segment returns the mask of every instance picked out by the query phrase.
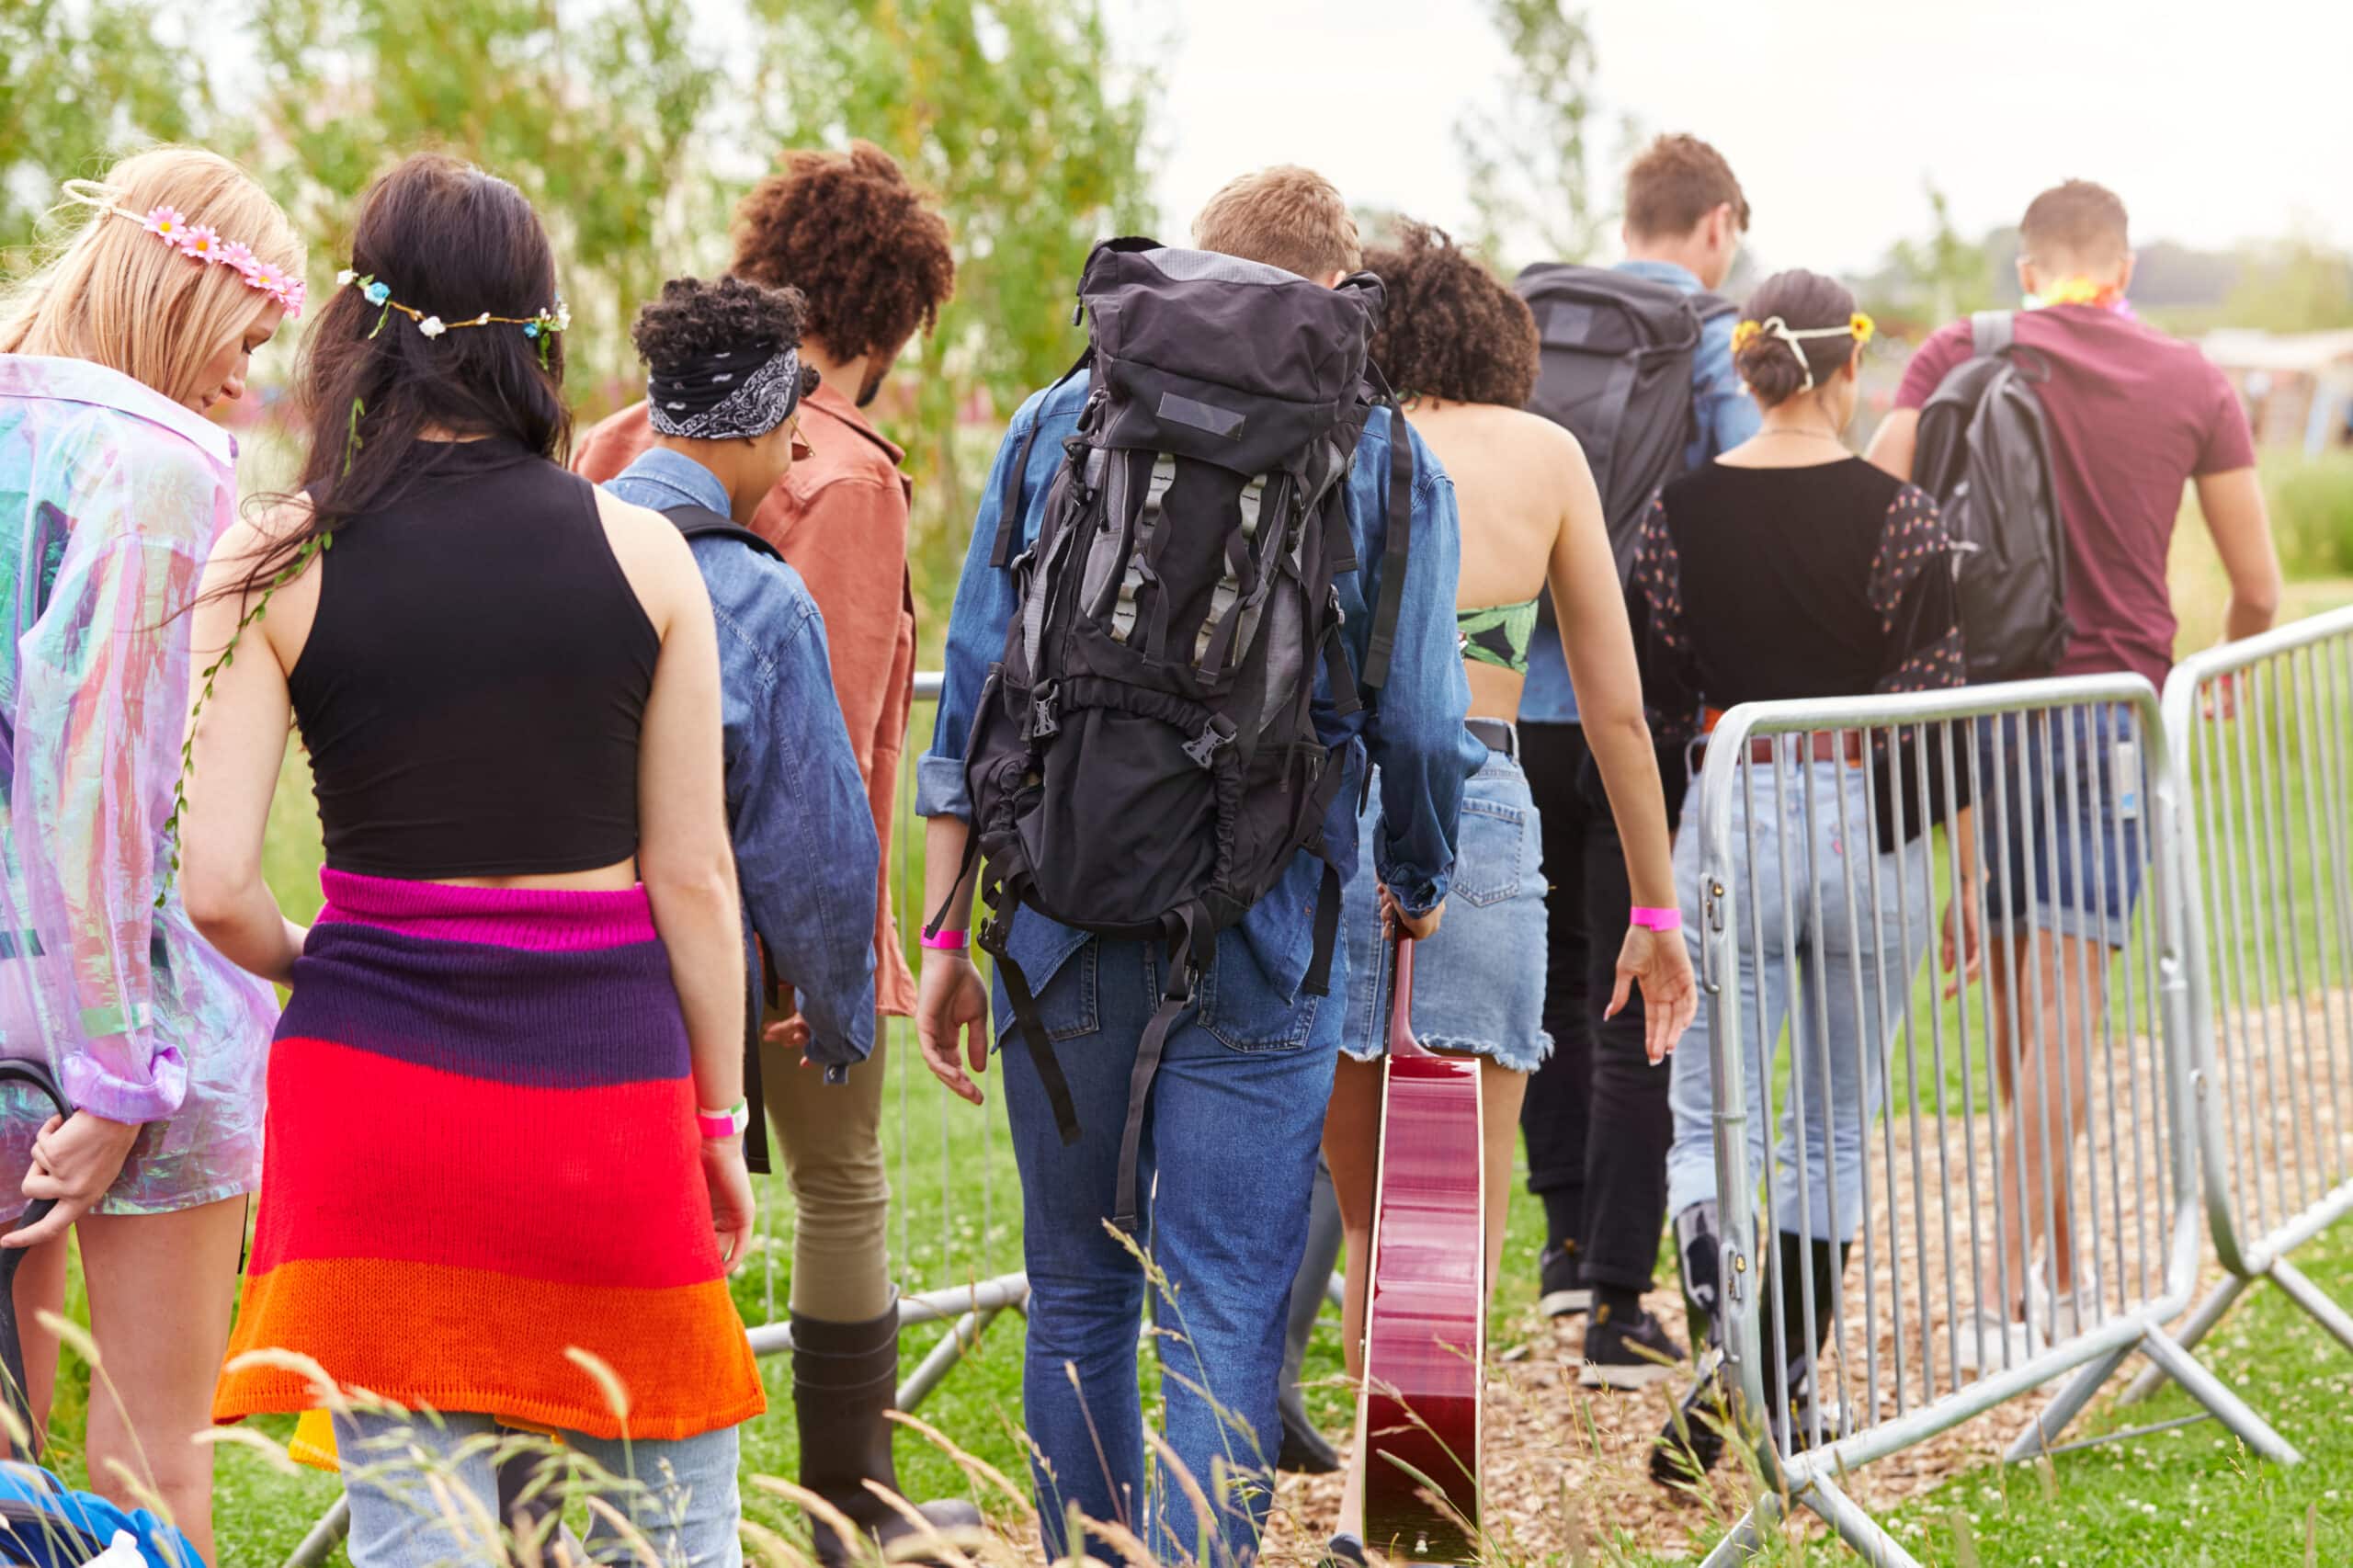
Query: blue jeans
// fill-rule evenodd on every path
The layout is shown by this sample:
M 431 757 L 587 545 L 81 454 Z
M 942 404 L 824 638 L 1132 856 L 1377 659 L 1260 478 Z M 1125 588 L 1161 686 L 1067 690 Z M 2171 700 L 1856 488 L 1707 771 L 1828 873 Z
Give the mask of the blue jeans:
M 1241 1564 L 1254 1556 L 1271 1498 L 1271 1463 L 1280 1443 L 1278 1401 L 1290 1289 L 1304 1246 L 1309 1201 L 1340 1033 L 1341 999 L 1280 994 L 1265 976 L 1238 929 L 1222 932 L 1189 1006 L 1169 1034 L 1142 1122 L 1139 1173 L 1142 1223 L 1165 1406 L 1165 1439 L 1217 1517 L 1199 1521 L 1182 1481 L 1161 1472 L 1148 1496 L 1137 1369 L 1138 1327 L 1147 1304 L 1147 1272 L 1111 1226 L 1117 1164 L 1138 1044 L 1165 984 L 1161 949 L 1066 932 L 1022 910 L 1008 945 L 1036 993 L 1039 1017 L 1068 1080 L 1084 1134 L 1066 1148 L 1000 985 L 995 1008 L 1005 1094 L 1024 1194 L 1026 1263 L 1030 1289 L 1023 1403 L 1046 1551 L 1063 1555 L 1067 1507 L 1135 1529 L 1159 1560 Z
M 498 1503 L 497 1465 L 501 1445 L 544 1445 L 548 1440 L 502 1426 L 488 1415 L 461 1413 L 397 1416 L 355 1413 L 334 1423 L 352 1517 L 347 1552 L 353 1568 L 495 1568 L 507 1561 Z M 737 1428 L 726 1427 L 682 1440 L 620 1442 L 567 1432 L 561 1453 L 580 1461 L 586 1484 L 626 1518 L 654 1546 L 662 1568 L 740 1568 Z M 585 1546 L 597 1563 L 642 1563 L 627 1538 L 600 1515 L 592 1513 Z
M 1869 1122 L 1883 1107 L 1885 1057 L 1929 934 L 1932 891 L 1926 834 L 1893 854 L 1877 854 L 1862 771 L 1836 761 L 1807 762 L 1811 778 L 1783 762 L 1777 801 L 1774 769 L 1756 767 L 1753 810 L 1735 794 L 1730 842 L 1736 886 L 1729 917 L 1737 961 L 1748 1168 L 1754 1180 L 1766 1173 L 1768 1097 L 1784 1023 L 1788 1024 L 1794 1060 L 1790 1086 L 1783 1094 L 1771 1176 L 1778 1228 L 1820 1240 L 1851 1241 L 1859 1228 L 1864 1204 L 1862 1151 Z M 1719 1197 L 1710 1042 L 1695 1033 L 1674 1053 L 1669 1095 L 1676 1130 L 1667 1162 L 1670 1213 Z M 1699 835 L 1687 824 L 1674 853 L 1678 895 L 1695 970 L 1702 930 Z
M 1986 819 L 1985 881 L 1989 935 L 2024 930 L 2029 907 L 2038 928 L 2123 949 L 2128 943 L 2144 871 L 2140 817 L 2149 787 L 2132 710 L 2120 704 L 2052 714 L 2012 715 L 1979 720 L 1979 805 Z

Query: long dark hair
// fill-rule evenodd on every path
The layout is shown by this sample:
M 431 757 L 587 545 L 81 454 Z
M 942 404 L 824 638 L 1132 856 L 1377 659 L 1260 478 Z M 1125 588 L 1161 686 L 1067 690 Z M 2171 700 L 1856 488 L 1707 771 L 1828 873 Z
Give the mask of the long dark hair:
M 503 324 L 458 327 L 428 338 L 416 317 L 369 299 L 356 285 L 334 290 L 306 342 L 296 373 L 296 397 L 309 431 L 299 486 L 311 506 L 304 527 L 275 540 L 256 561 L 242 587 L 256 592 L 342 527 L 394 499 L 413 476 L 415 445 L 428 429 L 461 437 L 504 437 L 558 462 L 568 454 L 572 418 L 562 393 L 563 335 Z M 537 214 L 513 184 L 438 153 L 410 156 L 371 186 L 362 201 L 353 234 L 350 270 L 384 286 L 389 301 L 445 323 L 467 323 L 481 315 L 528 319 L 555 306 L 558 294 L 552 249 Z

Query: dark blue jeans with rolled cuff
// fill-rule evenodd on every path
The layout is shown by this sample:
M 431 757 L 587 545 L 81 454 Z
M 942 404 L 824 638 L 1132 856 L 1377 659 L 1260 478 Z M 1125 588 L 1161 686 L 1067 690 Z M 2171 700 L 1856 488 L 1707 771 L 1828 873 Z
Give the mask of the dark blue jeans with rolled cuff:
M 1008 946 L 1036 994 L 1038 1017 L 1067 1077 L 1083 1132 L 1067 1147 L 1000 983 L 995 1010 L 1002 1080 L 1024 1195 L 1025 1257 L 1030 1289 L 1023 1400 L 1044 1544 L 1051 1556 L 1064 1554 L 1066 1510 L 1121 1524 L 1147 1541 L 1158 1561 L 1240 1565 L 1254 1558 L 1272 1497 L 1272 1462 L 1281 1442 L 1278 1405 L 1290 1288 L 1304 1246 L 1310 1196 L 1340 1034 L 1340 1000 L 1277 991 L 1239 930 L 1223 932 L 1187 1008 L 1171 1030 L 1147 1101 L 1139 1159 L 1141 1263 L 1111 1225 L 1119 1154 L 1139 1041 L 1163 994 L 1165 957 L 1159 946 L 1097 938 L 1050 924 L 1025 909 L 1015 918 Z M 1166 1440 L 1190 1482 L 1154 1463 L 1149 1490 L 1137 1373 L 1139 1324 L 1149 1304 L 1162 1368 Z M 1197 1486 L 1213 1518 L 1201 1520 L 1190 1487 Z M 1117 1553 L 1096 1542 L 1093 1555 L 1116 1562 Z

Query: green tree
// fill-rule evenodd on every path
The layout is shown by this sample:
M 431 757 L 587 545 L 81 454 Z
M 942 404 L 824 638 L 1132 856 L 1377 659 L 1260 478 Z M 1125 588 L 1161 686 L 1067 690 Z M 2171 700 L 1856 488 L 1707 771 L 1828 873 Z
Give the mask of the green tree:
M 722 82 L 717 44 L 698 29 L 695 0 L 256 0 L 254 28 L 266 82 L 244 146 L 312 238 L 318 270 L 331 270 L 347 252 L 356 195 L 402 155 L 439 147 L 510 179 L 531 199 L 550 229 L 575 324 L 566 350 L 576 375 L 574 395 L 597 405 L 635 368 L 625 328 L 637 305 L 666 277 L 719 259 L 724 222 L 719 183 L 709 170 L 700 132 Z
M 979 394 L 1000 415 L 1008 415 L 1022 396 L 1063 373 L 1084 341 L 1070 321 L 1078 270 L 1095 240 L 1143 227 L 1151 215 L 1145 153 L 1148 123 L 1160 91 L 1156 75 L 1114 57 L 1100 12 L 1089 0 L 753 0 L 760 38 L 756 112 L 765 146 L 839 146 L 861 137 L 887 150 L 941 206 L 960 262 L 956 293 L 913 370 L 917 427 L 903 433 L 917 479 L 917 554 L 944 569 L 972 513 L 967 474 L 979 454 L 958 451 L 957 425 Z
M 54 203 L 58 181 L 101 175 L 109 155 L 148 142 L 190 139 L 201 126 L 210 99 L 198 52 L 167 41 L 184 34 L 188 14 L 180 0 L 0 0 L 0 253 L 27 245 L 37 238 L 40 216 Z
M 1986 241 L 1969 242 L 1953 222 L 1948 197 L 1931 181 L 1925 187 L 1932 216 L 1931 231 L 1925 239 L 1904 239 L 1892 245 L 1880 270 L 1861 284 L 1866 309 L 1893 326 L 1905 324 L 1936 325 L 1997 304 L 1996 268 L 1992 248 Z
M 1560 0 L 1487 0 L 1486 10 L 1514 63 L 1492 107 L 1470 108 L 1458 120 L 1453 132 L 1466 173 L 1474 226 L 1469 240 L 1495 260 L 1532 241 L 1548 259 L 1585 260 L 1597 252 L 1603 230 L 1588 176 L 1588 122 L 1594 112 L 1592 88 L 1597 60 L 1586 16 Z
M 2232 289 L 2221 311 L 2221 320 L 2228 324 L 2288 334 L 2353 327 L 2353 262 L 2344 254 L 2310 236 L 2299 234 L 2264 246 L 2248 256 L 2237 283 Z

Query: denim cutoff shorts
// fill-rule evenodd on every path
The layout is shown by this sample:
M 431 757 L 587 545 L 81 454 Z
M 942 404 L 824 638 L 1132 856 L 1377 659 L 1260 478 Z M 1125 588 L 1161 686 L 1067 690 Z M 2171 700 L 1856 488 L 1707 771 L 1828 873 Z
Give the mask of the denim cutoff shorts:
M 1990 717 L 1979 721 L 1978 809 L 1984 813 L 1984 870 L 1989 926 L 1997 933 L 2025 926 L 2030 907 L 2035 928 L 2123 948 L 2127 945 L 2143 881 L 2145 852 L 2141 816 L 2147 792 L 2146 768 L 2131 709 L 2105 704 L 2057 713 Z
M 1548 960 L 1545 888 L 1538 810 L 1521 766 L 1502 752 L 1495 752 L 1466 785 L 1460 823 L 1454 875 L 1438 934 L 1416 945 L 1412 1021 L 1415 1037 L 1426 1048 L 1483 1054 L 1515 1071 L 1531 1073 L 1549 1056 L 1552 1042 L 1542 1023 Z M 1343 896 L 1343 929 L 1348 961 L 1348 994 L 1342 1050 L 1358 1060 L 1377 1060 L 1385 1051 L 1394 952 L 1382 938 L 1372 841 L 1381 823 L 1378 773 L 1359 827 L 1358 865 Z

